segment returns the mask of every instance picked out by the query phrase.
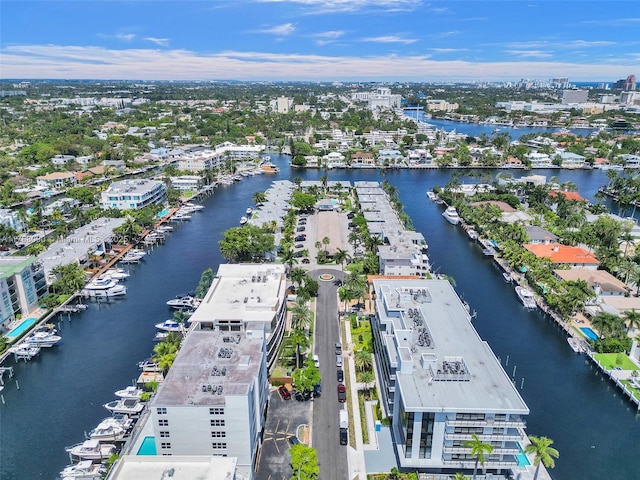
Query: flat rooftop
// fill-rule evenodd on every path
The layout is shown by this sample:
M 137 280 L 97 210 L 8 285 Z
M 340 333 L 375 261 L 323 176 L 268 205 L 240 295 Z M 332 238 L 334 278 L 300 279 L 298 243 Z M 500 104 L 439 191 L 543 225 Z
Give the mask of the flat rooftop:
M 237 458 L 233 457 L 189 456 L 174 455 L 170 456 L 138 456 L 129 455 L 121 457 L 108 476 L 109 480 L 138 480 L 142 479 L 173 480 L 232 480 L 236 478 L 235 474 L 236 470 Z
M 200 305 L 191 317 L 191 322 L 210 322 L 236 320 L 242 320 L 248 329 L 257 328 L 264 329 L 269 333 L 273 321 L 285 299 L 286 283 L 285 266 L 281 264 L 221 264 L 217 272 L 216 277 Z
M 263 366 L 266 356 L 264 352 L 264 340 L 261 333 L 256 338 L 252 338 L 251 332 L 223 332 L 212 330 L 192 330 L 186 338 L 167 376 L 160 386 L 152 403 L 156 406 L 208 405 L 215 406 L 225 405 L 225 396 L 243 396 L 247 394 Z
M 469 313 L 449 282 L 445 280 L 406 280 L 374 279 L 377 313 L 381 324 L 387 324 L 386 331 L 382 336 L 392 367 L 396 367 L 396 391 L 400 390 L 405 407 L 409 411 L 495 412 L 499 413 L 528 414 L 529 410 L 487 343 L 481 339 L 471 323 Z
M 66 237 L 53 243 L 46 251 L 37 256 L 38 260 L 42 262 L 46 273 L 48 273 L 54 268 L 59 265 L 67 265 L 74 261 L 78 261 L 87 257 L 90 250 L 95 250 L 105 241 L 109 241 L 113 233 L 113 229 L 118 227 L 126 221 L 126 218 L 100 218 L 75 230 Z
M 0 257 L 0 278 L 7 278 L 17 273 L 21 272 L 24 268 L 29 266 L 35 262 L 36 258 L 32 256 L 7 256 L 5 257 Z

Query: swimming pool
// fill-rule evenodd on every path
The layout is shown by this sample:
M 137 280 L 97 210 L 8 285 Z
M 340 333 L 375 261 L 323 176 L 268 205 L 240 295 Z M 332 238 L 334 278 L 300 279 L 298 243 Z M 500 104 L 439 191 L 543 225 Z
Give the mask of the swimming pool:
M 36 323 L 36 318 L 31 317 L 22 321 L 18 326 L 14 328 L 6 334 L 6 337 L 10 339 L 14 339 L 19 337 L 32 326 Z
M 531 464 L 528 458 L 524 452 L 520 444 L 518 442 L 518 448 L 520 452 L 520 453 L 516 455 L 516 459 L 518 464 L 518 466 L 527 466 L 531 465 Z
M 591 328 L 587 327 L 580 327 L 580 329 L 585 336 L 591 340 L 597 340 L 599 337 Z
M 155 438 L 152 436 L 146 436 L 138 450 L 137 455 L 140 456 L 153 456 L 157 455 L 156 447 L 155 442 Z
M 166 208 L 164 209 L 156 215 L 158 218 L 162 218 L 163 217 L 171 211 L 171 209 L 170 208 Z

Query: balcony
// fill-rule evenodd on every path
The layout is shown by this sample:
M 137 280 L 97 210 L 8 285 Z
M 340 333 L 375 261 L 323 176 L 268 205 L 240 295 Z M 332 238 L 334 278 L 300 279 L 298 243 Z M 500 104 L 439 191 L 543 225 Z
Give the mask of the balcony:
M 482 420 L 461 420 L 446 418 L 446 426 L 459 427 L 483 427 L 506 428 L 526 428 L 526 422 L 521 418 L 513 418 L 509 420 L 497 420 L 490 418 Z
M 498 434 L 486 434 L 477 434 L 479 439 L 484 442 L 499 441 L 520 441 L 523 439 L 522 435 L 516 433 Z M 464 440 L 464 441 L 472 439 L 472 433 L 455 433 L 445 432 L 444 436 L 445 440 Z
M 493 448 L 492 455 L 516 455 L 521 453 L 517 446 L 501 448 L 503 447 L 494 446 Z M 471 449 L 466 447 L 458 446 L 447 446 L 445 445 L 443 449 L 444 453 L 455 454 L 466 454 L 471 455 Z

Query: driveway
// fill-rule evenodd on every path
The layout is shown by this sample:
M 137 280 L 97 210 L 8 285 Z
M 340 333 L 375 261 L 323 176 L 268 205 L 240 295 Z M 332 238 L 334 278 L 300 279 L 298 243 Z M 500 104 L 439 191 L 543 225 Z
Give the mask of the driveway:
M 288 439 L 296 434 L 298 426 L 310 424 L 311 416 L 311 402 L 298 402 L 293 399 L 286 401 L 282 399 L 277 389 L 273 389 L 270 393 L 266 424 L 263 437 L 263 443 L 259 452 L 258 469 L 255 476 L 256 480 L 289 480 L 292 475 L 289 450 L 291 445 Z

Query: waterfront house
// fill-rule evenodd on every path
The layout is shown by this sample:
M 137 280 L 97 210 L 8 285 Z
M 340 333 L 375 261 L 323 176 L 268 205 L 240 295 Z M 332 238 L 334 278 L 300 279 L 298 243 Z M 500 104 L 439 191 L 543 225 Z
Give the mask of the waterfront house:
M 553 243 L 557 242 L 558 238 L 556 235 L 536 225 L 528 225 L 524 227 L 529 239 L 529 244 L 546 244 Z
M 598 301 L 605 296 L 626 296 L 629 292 L 629 287 L 610 273 L 603 270 L 597 270 L 581 268 L 573 268 L 566 270 L 554 270 L 554 273 L 557 278 L 567 281 L 585 281 L 594 292 Z
M 595 270 L 599 267 L 599 262 L 595 255 L 588 251 L 579 247 L 575 247 L 556 243 L 551 243 L 547 244 L 528 244 L 522 245 L 539 258 L 549 258 L 553 264 L 574 267 L 578 267 Z
M 351 167 L 374 167 L 376 164 L 374 155 L 370 152 L 356 152 L 351 155 Z
M 63 188 L 67 186 L 73 186 L 77 184 L 76 176 L 74 172 L 54 172 L 49 174 L 36 177 L 37 185 L 43 188 L 54 189 L 58 190 Z
M 101 205 L 103 209 L 136 210 L 152 204 L 161 203 L 166 199 L 166 185 L 161 181 L 142 179 L 144 180 L 125 180 L 112 183 L 105 191 L 101 193 Z
M 564 190 L 549 190 L 548 195 L 553 202 L 557 197 L 562 196 L 568 201 L 573 201 L 578 202 L 587 203 L 587 200 L 582 197 L 576 192 Z M 552 203 L 557 203 L 557 200 Z
M 554 157 L 558 157 L 561 163 L 559 164 L 564 168 L 583 168 L 585 164 L 585 157 L 581 155 L 571 152 L 564 151 L 560 150 L 555 153 Z
M 190 191 L 194 192 L 200 189 L 203 182 L 203 178 L 199 176 L 193 175 L 181 175 L 183 176 L 170 177 L 171 187 L 181 191 Z
M 485 457 L 484 467 L 488 473 L 497 473 L 518 466 L 517 457 L 525 440 L 525 419 L 530 410 L 487 343 L 481 340 L 471 322 L 469 313 L 449 282 L 444 280 L 374 278 L 372 282 L 375 301 L 375 314 L 371 320 L 376 363 L 379 380 L 382 410 L 390 417 L 393 443 L 400 468 L 451 475 L 460 470 L 473 468 L 477 459 L 465 444 L 475 433 L 493 446 L 493 452 Z

